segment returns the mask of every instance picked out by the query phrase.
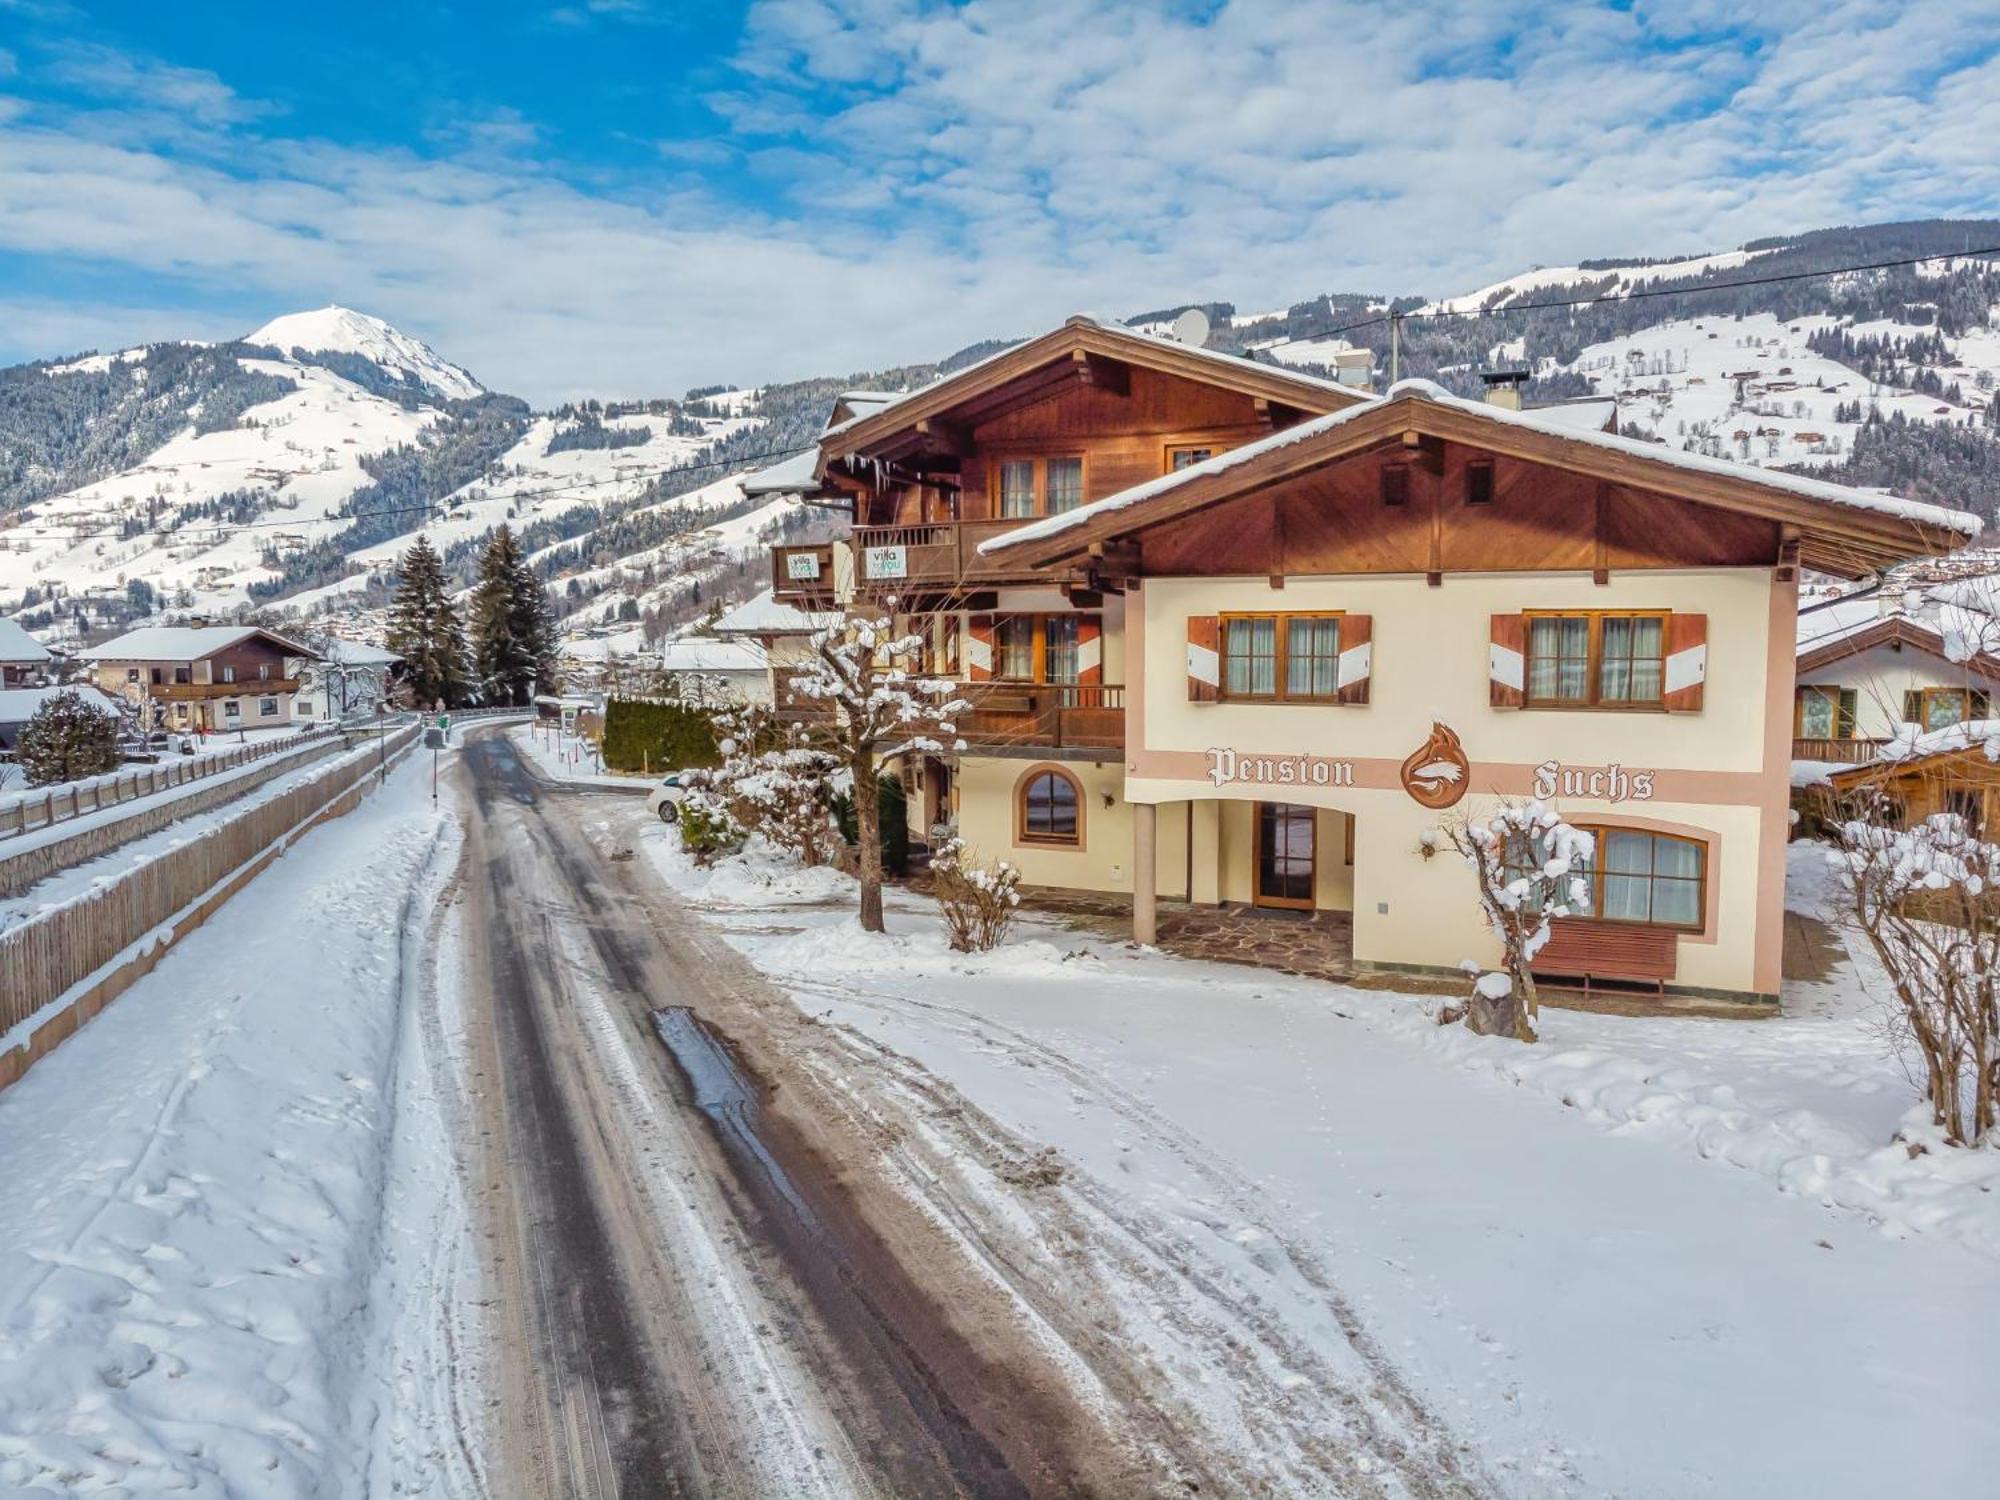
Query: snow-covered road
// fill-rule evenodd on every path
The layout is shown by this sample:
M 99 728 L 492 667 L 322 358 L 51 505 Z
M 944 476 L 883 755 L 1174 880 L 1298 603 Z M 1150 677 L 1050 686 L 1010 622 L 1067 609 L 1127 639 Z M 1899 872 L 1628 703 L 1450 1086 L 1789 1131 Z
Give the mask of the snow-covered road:
M 1036 924 L 982 959 L 948 953 L 932 910 L 892 900 L 890 938 L 860 935 L 846 907 L 805 904 L 833 882 L 745 869 L 689 871 L 666 831 L 639 830 L 654 864 L 816 1019 L 864 1038 L 917 1113 L 952 1095 L 1028 1143 L 1044 1143 L 1083 1199 L 1122 1205 L 1129 1225 L 1149 1225 L 1148 1253 L 1196 1267 L 1332 1361 L 1359 1345 L 1380 1350 L 1513 1494 L 1645 1496 L 1972 1493 L 2000 1454 L 2000 1279 L 1985 1245 L 1978 1182 L 1961 1184 L 1956 1211 L 1924 1220 L 1882 1216 L 1910 1187 L 1874 1157 L 1908 1102 L 1907 1083 L 1852 1016 L 1761 1024 L 1544 1014 L 1545 1042 L 1533 1049 L 1438 1031 L 1411 998 L 1327 986 L 1254 970 L 1188 963 Z M 1185 1307 L 1146 1304 L 1150 1273 L 1133 1279 L 1127 1327 L 1168 1355 L 1204 1281 L 1190 1276 Z M 1220 1406 L 1234 1371 L 1187 1359 L 1181 1375 Z
M 313 831 L 94 1021 L 0 1098 L 0 1491 L 278 1497 L 389 1493 L 391 1481 L 441 1494 L 471 1492 L 477 1369 L 456 1354 L 454 1318 L 474 1270 L 438 1085 L 449 1069 L 448 1020 L 422 1004 L 429 913 L 456 857 L 455 821 L 430 803 L 429 765 L 411 759 L 354 811 Z

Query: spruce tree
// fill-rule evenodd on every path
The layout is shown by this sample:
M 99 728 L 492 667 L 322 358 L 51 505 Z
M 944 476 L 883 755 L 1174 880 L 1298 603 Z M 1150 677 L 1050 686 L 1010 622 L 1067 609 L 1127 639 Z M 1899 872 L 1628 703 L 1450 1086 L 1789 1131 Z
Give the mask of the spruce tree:
M 30 786 L 41 787 L 115 771 L 122 758 L 118 742 L 118 717 L 95 707 L 72 689 L 46 696 L 21 730 L 16 754 Z
M 471 600 L 470 614 L 474 673 L 485 702 L 492 704 L 519 704 L 527 702 L 542 674 L 542 657 L 548 650 L 547 606 L 508 526 L 499 526 L 482 554 Z
M 390 609 L 386 637 L 388 648 L 404 658 L 409 687 L 423 708 L 440 701 L 450 706 L 462 700 L 467 680 L 464 635 L 439 554 L 421 534 L 400 561 L 398 588 Z

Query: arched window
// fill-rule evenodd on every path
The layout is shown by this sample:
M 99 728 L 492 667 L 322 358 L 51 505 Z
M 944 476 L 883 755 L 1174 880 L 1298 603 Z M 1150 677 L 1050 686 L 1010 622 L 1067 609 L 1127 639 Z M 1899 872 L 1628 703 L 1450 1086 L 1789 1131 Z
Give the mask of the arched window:
M 1080 785 L 1067 771 L 1046 767 L 1030 773 L 1021 783 L 1017 793 L 1017 841 L 1023 843 L 1079 847 L 1082 830 L 1082 800 Z

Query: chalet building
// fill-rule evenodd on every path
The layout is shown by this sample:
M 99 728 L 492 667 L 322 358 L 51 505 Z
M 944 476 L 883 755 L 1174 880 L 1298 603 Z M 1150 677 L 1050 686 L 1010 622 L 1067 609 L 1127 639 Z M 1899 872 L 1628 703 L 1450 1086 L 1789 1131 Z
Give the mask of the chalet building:
M 1917 590 L 1888 587 L 1808 606 L 1798 614 L 1793 757 L 1801 761 L 1866 762 L 1891 738 L 1987 720 L 2000 687 L 2000 599 L 1991 580 L 1975 579 Z
M 300 682 L 288 672 L 289 662 L 317 660 L 315 651 L 261 628 L 237 626 L 155 627 L 132 631 L 101 644 L 92 655 L 95 685 L 106 695 L 129 702 L 145 696 L 161 707 L 160 723 L 168 729 L 218 732 L 283 726 L 292 722 Z
M 320 722 L 336 722 L 356 715 L 372 714 L 389 698 L 404 669 L 403 657 L 384 648 L 334 638 L 324 642 L 319 657 L 291 658 L 286 663 L 286 674 L 300 684 L 291 707 L 293 719 Z
M 848 539 L 774 551 L 774 597 L 801 610 L 892 611 L 930 638 L 932 670 L 959 680 L 972 703 L 956 765 L 912 768 L 929 820 L 944 819 L 981 855 L 1009 858 L 1034 886 L 1131 895 L 1135 937 L 1152 942 L 1161 900 L 1240 910 L 1242 921 L 1307 919 L 1348 945 L 1354 970 L 1452 973 L 1462 959 L 1495 960 L 1462 866 L 1419 856 L 1424 834 L 1505 798 L 1542 797 L 1600 836 L 1589 911 L 1560 923 L 1545 962 L 1552 976 L 1645 981 L 1669 991 L 1767 1003 L 1777 996 L 1793 737 L 1797 583 L 1802 566 L 1847 579 L 1962 545 L 1980 526 L 1967 515 L 1692 455 L 1598 431 L 1592 415 L 1459 400 L 1426 382 L 1404 382 L 1381 397 L 1080 318 L 919 392 L 830 427 L 821 440 L 812 495 L 852 506 Z
M 847 617 L 839 610 L 810 612 L 779 601 L 772 590 L 766 590 L 715 620 L 713 630 L 718 639 L 755 645 L 763 660 L 764 682 L 754 701 L 774 704 L 791 699 L 788 686 L 790 675 L 810 659 L 812 637 L 820 631 L 839 629 Z M 810 464 L 804 473 L 794 475 L 797 483 L 809 485 L 812 479 Z
M 14 620 L 0 619 L 0 689 L 28 687 L 43 679 L 53 660 L 52 653 Z

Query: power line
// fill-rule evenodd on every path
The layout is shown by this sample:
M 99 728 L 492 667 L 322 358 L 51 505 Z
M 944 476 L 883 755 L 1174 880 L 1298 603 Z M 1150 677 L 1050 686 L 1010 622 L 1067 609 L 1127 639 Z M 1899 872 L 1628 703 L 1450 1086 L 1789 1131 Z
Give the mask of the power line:
M 1422 321 L 1458 317 L 1475 318 L 1529 311 L 1596 306 L 1662 296 L 1685 296 L 1919 265 L 1939 261 L 2000 256 L 2000 246 L 1914 257 L 1682 287 L 1657 287 L 1600 293 L 1594 296 L 1466 309 L 1437 309 L 1375 315 L 1367 319 L 1310 334 L 1295 335 L 1257 346 L 1258 352 L 1291 343 L 1316 341 L 1394 321 Z
M 42 540 L 79 540 L 105 536 L 137 541 L 149 536 L 162 540 L 216 538 L 262 529 L 296 528 L 338 522 L 353 523 L 369 518 L 435 512 L 449 497 L 417 505 L 374 509 L 346 515 L 186 526 L 164 532 L 144 531 L 128 535 L 119 527 L 49 529 L 26 526 L 0 530 L 0 542 L 17 536 Z M 772 450 L 658 468 L 640 468 L 600 480 L 575 482 L 517 494 L 513 498 L 550 498 L 568 493 L 582 494 L 627 480 L 642 478 L 656 479 L 679 474 L 734 467 L 762 460 L 797 456 L 816 448 L 816 443 L 787 449 Z

